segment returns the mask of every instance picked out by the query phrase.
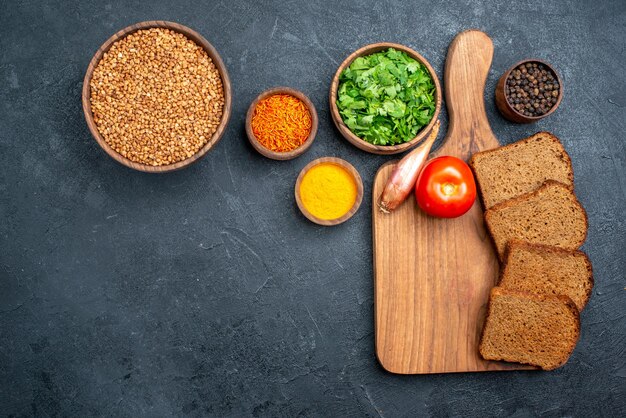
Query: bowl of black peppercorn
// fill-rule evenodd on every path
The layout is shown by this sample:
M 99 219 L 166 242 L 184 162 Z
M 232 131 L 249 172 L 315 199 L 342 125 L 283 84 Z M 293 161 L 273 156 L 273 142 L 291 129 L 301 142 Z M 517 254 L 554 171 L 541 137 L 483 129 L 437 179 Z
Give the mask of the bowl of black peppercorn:
M 500 79 L 496 87 L 496 105 L 504 117 L 511 121 L 519 123 L 532 123 L 548 116 L 556 110 L 562 100 L 563 90 L 561 78 L 554 68 L 545 62 L 537 59 L 527 59 L 519 62 L 507 70 Z

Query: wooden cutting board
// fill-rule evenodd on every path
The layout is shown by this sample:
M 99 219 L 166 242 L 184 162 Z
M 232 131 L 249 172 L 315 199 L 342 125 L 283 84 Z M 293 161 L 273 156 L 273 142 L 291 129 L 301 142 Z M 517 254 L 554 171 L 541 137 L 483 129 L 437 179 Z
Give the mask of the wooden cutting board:
M 377 357 L 384 368 L 392 373 L 412 374 L 524 369 L 521 365 L 485 361 L 479 356 L 478 345 L 487 306 L 489 291 L 495 285 L 499 270 L 497 258 L 483 223 L 483 212 L 478 199 L 468 213 L 456 219 L 440 219 L 429 217 L 418 209 L 413 194 L 394 212 L 386 215 L 378 210 L 377 202 L 395 163 L 391 162 L 382 166 L 376 175 L 373 188 L 373 234 L 375 301 L 375 336 Z M 483 93 L 493 54 L 493 42 L 484 32 L 470 30 L 458 34 L 449 47 L 444 74 L 445 97 L 450 120 L 448 132 L 443 145 L 432 157 L 443 155 L 456 156 L 466 161 L 474 152 L 493 148 L 499 145 L 491 130 L 485 111 Z

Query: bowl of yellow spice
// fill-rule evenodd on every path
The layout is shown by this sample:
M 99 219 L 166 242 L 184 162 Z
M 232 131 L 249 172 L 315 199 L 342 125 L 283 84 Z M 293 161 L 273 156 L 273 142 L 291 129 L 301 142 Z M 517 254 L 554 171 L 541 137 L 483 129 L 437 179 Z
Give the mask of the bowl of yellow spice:
M 313 161 L 303 168 L 297 179 L 295 187 L 295 197 L 298 207 L 306 218 L 315 223 L 325 226 L 333 226 L 344 222 L 353 216 L 359 208 L 363 197 L 363 185 L 360 175 L 352 165 L 342 159 L 330 157 L 324 157 Z
M 318 117 L 314 105 L 304 93 L 288 87 L 278 87 L 264 91 L 250 105 L 246 119 L 246 132 L 250 143 L 256 151 L 268 158 L 276 160 L 290 160 L 303 154 L 312 144 L 317 132 L 318 124 Z

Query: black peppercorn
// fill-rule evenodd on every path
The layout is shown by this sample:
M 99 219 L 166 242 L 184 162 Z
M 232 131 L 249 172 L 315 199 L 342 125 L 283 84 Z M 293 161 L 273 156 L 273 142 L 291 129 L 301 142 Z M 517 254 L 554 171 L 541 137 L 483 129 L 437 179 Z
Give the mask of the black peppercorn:
M 546 114 L 557 102 L 560 92 L 556 77 L 549 68 L 539 63 L 528 62 L 520 65 L 511 71 L 506 81 L 504 90 L 506 99 L 513 108 L 518 112 L 527 116 L 540 116 Z

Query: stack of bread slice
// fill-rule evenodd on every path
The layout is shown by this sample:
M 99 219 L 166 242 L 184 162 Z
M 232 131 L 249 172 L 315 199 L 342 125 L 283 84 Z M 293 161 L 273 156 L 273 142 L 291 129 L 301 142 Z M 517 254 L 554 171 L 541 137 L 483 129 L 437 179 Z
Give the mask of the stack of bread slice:
M 492 290 L 479 350 L 484 359 L 517 362 L 537 366 L 547 370 L 553 369 L 565 363 L 573 351 L 580 334 L 580 313 L 589 299 L 593 285 L 592 269 L 588 256 L 578 249 L 586 239 L 588 226 L 586 213 L 575 195 L 571 160 L 557 137 L 547 132 L 539 132 L 533 136 L 503 147 L 474 154 L 470 162 L 476 177 L 485 210 L 485 222 L 494 242 L 498 256 L 503 265 L 499 285 Z

